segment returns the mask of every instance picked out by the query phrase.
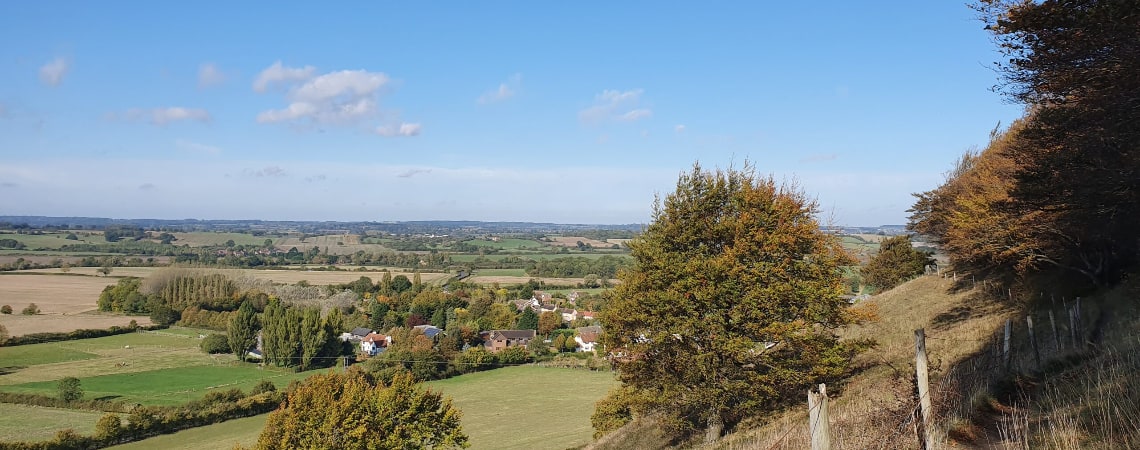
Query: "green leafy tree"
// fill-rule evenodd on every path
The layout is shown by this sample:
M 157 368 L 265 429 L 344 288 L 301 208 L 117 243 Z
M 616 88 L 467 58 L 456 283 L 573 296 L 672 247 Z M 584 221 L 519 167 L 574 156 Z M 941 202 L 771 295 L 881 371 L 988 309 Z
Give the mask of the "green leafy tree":
M 69 403 L 76 401 L 82 398 L 84 394 L 80 380 L 75 377 L 65 377 L 58 382 L 57 389 L 60 400 Z
M 883 240 L 880 244 L 879 252 L 863 267 L 861 272 L 864 279 L 867 283 L 881 290 L 887 290 L 913 277 L 923 274 L 926 266 L 933 263 L 933 259 L 926 252 L 913 248 L 910 235 L 900 235 Z
M 12 314 L 13 312 L 13 308 L 9 305 L 2 305 L 4 306 L 0 306 L 0 313 L 5 314 Z
M 355 449 L 464 448 L 470 445 L 460 425 L 461 412 L 453 406 L 451 400 L 429 390 L 423 390 L 406 371 L 395 374 L 388 385 L 377 384 L 361 372 L 354 371 L 347 373 L 333 373 L 312 376 L 291 392 L 280 408 L 270 414 L 256 445 L 257 449 Z
M 227 331 L 228 340 L 231 351 L 236 355 L 239 360 L 244 359 L 246 354 L 256 343 L 256 338 L 259 327 L 258 321 L 255 313 L 249 302 L 246 301 L 241 304 L 236 315 L 231 318 L 228 324 Z
M 531 330 L 537 330 L 539 323 L 539 317 L 532 308 L 526 307 L 520 314 L 517 321 L 516 329 Z
M 31 303 L 20 312 L 24 315 L 35 315 L 40 313 L 40 309 L 38 307 L 35 303 Z
M 210 354 L 222 354 L 231 352 L 227 336 L 219 333 L 212 333 L 204 338 L 200 343 L 200 349 L 204 352 Z
M 841 266 L 852 261 L 834 237 L 822 232 L 814 217 L 818 206 L 793 186 L 779 185 L 772 177 L 758 178 L 752 168 L 705 171 L 698 165 L 680 177 L 675 191 L 654 206 L 653 221 L 642 235 L 630 243 L 635 266 L 619 275 L 620 281 L 601 321 L 606 331 L 602 342 L 619 356 L 614 359 L 622 385 L 650 398 L 648 409 L 662 414 L 664 424 L 673 432 L 686 436 L 704 428 L 706 441 L 717 440 L 725 427 L 786 401 L 797 400 L 809 386 L 841 377 L 862 343 L 841 342 L 834 331 L 852 321 L 840 296 L 844 291 Z

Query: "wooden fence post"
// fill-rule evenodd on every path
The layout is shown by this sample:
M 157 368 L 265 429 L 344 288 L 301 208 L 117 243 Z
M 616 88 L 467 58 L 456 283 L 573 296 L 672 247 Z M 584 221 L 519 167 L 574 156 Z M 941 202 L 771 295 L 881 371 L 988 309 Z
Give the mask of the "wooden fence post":
M 1049 317 L 1056 348 L 1059 353 L 1062 349 L 1061 344 L 1061 340 L 1057 330 L 1054 313 L 1051 308 L 1049 311 Z
M 829 426 L 828 403 L 825 384 L 820 384 L 818 393 L 813 392 L 809 389 L 808 396 L 809 418 L 809 425 L 811 440 L 811 450 L 831 450 L 831 444 Z
M 1081 306 L 1081 298 L 1077 297 L 1075 301 L 1075 320 L 1076 334 L 1078 341 L 1074 343 L 1074 347 L 1080 349 L 1084 347 L 1085 339 L 1082 319 Z
M 1033 320 L 1032 316 L 1027 316 L 1026 319 L 1029 339 L 1034 353 L 1036 367 L 1039 372 L 1042 371 L 1041 360 L 1039 349 L 1035 337 L 1034 329 Z
M 928 360 L 926 352 L 924 328 L 915 329 L 915 340 L 916 358 L 915 362 L 916 382 L 918 392 L 919 416 L 916 422 L 921 447 L 926 450 L 934 449 L 934 444 L 932 432 L 933 416 L 931 399 L 929 390 L 928 367 Z
M 1003 364 L 1006 371 L 1009 371 L 1011 367 L 1011 345 L 1012 323 L 1012 319 L 1007 319 L 1004 329 L 1003 352 Z

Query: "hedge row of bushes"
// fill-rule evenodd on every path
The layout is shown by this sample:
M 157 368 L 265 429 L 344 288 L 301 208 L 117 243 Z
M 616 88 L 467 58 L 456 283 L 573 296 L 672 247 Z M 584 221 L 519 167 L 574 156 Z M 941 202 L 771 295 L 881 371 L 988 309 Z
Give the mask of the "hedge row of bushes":
M 68 402 L 59 398 L 45 395 L 21 393 L 0 392 L 0 403 L 7 403 L 46 407 L 78 409 L 109 412 L 128 413 L 138 405 L 134 403 L 126 403 L 119 401 L 99 400 L 95 399 L 89 400 L 80 400 Z
M 1 346 L 14 346 L 50 342 L 94 338 L 135 332 L 139 330 L 155 330 L 167 328 L 161 325 L 141 326 L 137 325 L 136 321 L 132 320 L 129 325 L 125 327 L 113 326 L 107 329 L 82 329 L 69 332 L 55 332 L 35 333 L 19 336 L 9 337 Z
M 108 413 L 97 422 L 95 433 L 90 436 L 81 435 L 70 429 L 59 431 L 54 440 L 35 442 L 0 442 L 0 450 L 17 450 L 98 449 L 159 435 L 172 433 L 185 429 L 218 423 L 228 420 L 266 413 L 277 408 L 285 398 L 284 393 L 276 391 L 271 382 L 266 381 L 256 387 L 253 394 L 246 396 L 238 389 L 212 392 L 201 399 L 176 407 L 139 406 L 132 409 L 124 423 L 116 413 Z

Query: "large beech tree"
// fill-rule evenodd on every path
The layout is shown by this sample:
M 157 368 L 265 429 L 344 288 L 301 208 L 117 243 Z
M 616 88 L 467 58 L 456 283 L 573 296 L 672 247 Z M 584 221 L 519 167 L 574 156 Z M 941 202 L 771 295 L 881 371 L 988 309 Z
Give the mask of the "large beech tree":
M 346 373 L 332 373 L 311 376 L 289 394 L 287 400 L 270 415 L 255 447 L 260 450 L 279 449 L 420 449 L 465 448 L 470 444 L 460 425 L 461 412 L 452 405 L 451 399 L 419 387 L 408 372 L 397 374 L 387 386 L 375 382 L 362 372 L 352 371 Z
M 852 320 L 840 295 L 844 290 L 840 267 L 852 260 L 833 237 L 821 231 L 815 217 L 817 206 L 794 186 L 782 185 L 770 178 L 757 177 L 752 168 L 706 171 L 698 165 L 680 177 L 675 191 L 654 206 L 653 220 L 644 233 L 630 244 L 635 265 L 619 275 L 620 281 L 602 318 L 606 347 L 614 355 L 621 382 L 645 402 L 637 408 L 662 414 L 674 432 L 691 433 L 703 428 L 709 441 L 740 420 L 791 399 L 798 400 L 811 385 L 839 377 L 864 343 L 839 341 L 834 331 Z

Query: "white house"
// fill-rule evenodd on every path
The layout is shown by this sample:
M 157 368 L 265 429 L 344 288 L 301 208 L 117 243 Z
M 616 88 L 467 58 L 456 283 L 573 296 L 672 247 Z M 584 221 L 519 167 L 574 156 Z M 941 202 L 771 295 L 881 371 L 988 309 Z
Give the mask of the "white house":
M 392 337 L 374 333 L 370 333 L 361 340 L 361 351 L 370 356 L 374 356 L 386 350 L 386 349 L 391 343 L 391 338 Z

